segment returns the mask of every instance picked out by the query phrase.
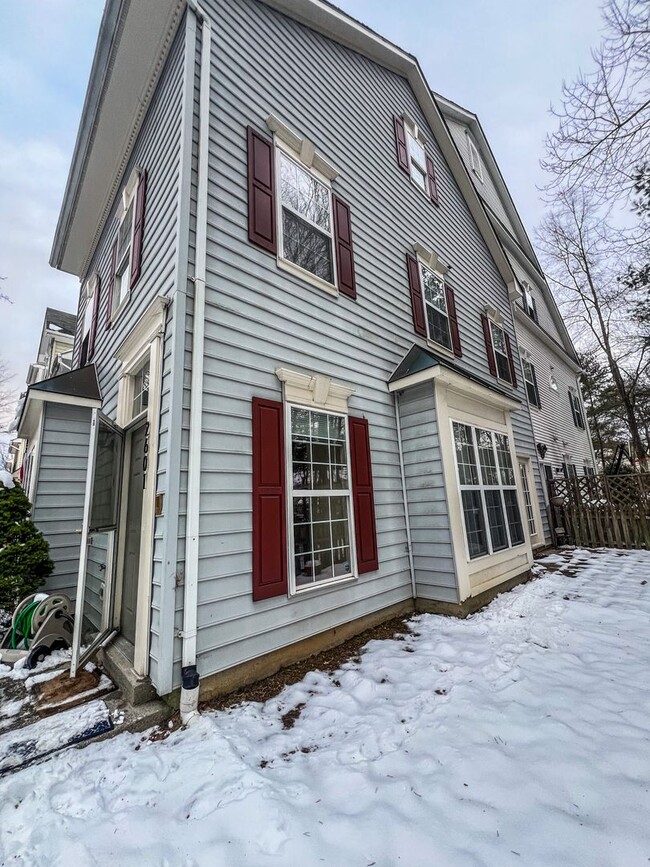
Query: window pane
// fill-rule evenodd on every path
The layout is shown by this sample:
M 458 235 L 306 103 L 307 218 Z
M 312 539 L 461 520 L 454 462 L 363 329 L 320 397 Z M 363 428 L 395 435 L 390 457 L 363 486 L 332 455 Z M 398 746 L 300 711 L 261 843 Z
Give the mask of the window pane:
M 295 557 L 295 567 L 296 583 L 298 587 L 302 586 L 312 584 L 314 580 L 313 559 L 311 553 L 308 553 Z
M 520 463 L 519 466 L 526 513 L 526 517 L 528 525 L 529 533 L 532 536 L 536 534 L 536 528 L 534 512 L 528 478 L 527 468 L 524 463 Z
M 451 341 L 448 317 L 428 304 L 426 304 L 429 338 L 433 341 L 451 349 Z
M 507 382 L 511 382 L 511 373 L 508 355 L 503 355 L 499 352 L 495 352 L 495 357 L 498 377 Z
M 311 499 L 304 497 L 296 497 L 293 501 L 293 519 L 295 524 L 306 523 L 310 522 L 311 506 Z
M 505 502 L 509 530 L 512 545 L 520 544 L 524 542 L 524 536 L 516 490 L 511 489 L 503 491 Z
M 311 517 L 312 521 L 317 522 L 330 521 L 330 510 L 329 497 L 311 497 Z
M 493 322 L 491 324 L 492 340 L 495 351 L 507 355 L 507 352 L 504 334 L 503 330 Z
M 484 485 L 495 486 L 499 484 L 498 474 L 496 464 L 496 460 L 493 447 L 492 432 L 485 430 L 477 429 L 476 432 L 478 449 L 482 480 Z
M 333 551 L 333 570 L 335 575 L 338 576 L 346 575 L 351 573 L 350 552 L 350 548 L 341 548 Z
M 344 518 L 347 518 L 348 512 L 347 506 L 348 502 L 347 497 L 336 496 L 328 498 L 330 503 L 331 515 L 332 520 L 336 520 Z
M 485 530 L 485 522 L 481 500 L 480 491 L 465 490 L 461 492 L 467 539 L 470 558 L 474 558 L 488 553 L 487 538 Z
M 293 462 L 293 487 L 296 489 L 310 489 L 312 485 L 311 464 L 297 463 Z
M 291 425 L 292 433 L 308 437 L 310 433 L 310 414 L 309 410 L 295 407 L 291 407 Z
M 417 139 L 409 132 L 407 132 L 407 138 L 410 157 L 413 162 L 422 169 L 425 169 L 426 165 L 425 154 L 424 148 L 418 139 Z
M 459 476 L 460 485 L 476 485 L 479 483 L 471 427 L 457 423 L 453 424 L 455 446 Z
M 134 206 L 133 200 L 127 210 L 124 218 L 120 225 L 118 232 L 118 239 L 117 262 L 120 264 L 131 243 L 132 226 Z
M 330 216 L 330 193 L 329 189 L 308 172 L 283 153 L 280 153 L 281 170 L 280 189 L 282 203 L 288 205 L 299 214 L 329 233 L 331 227 Z
M 309 524 L 299 524 L 294 526 L 294 539 L 295 553 L 297 554 L 305 552 L 310 552 L 312 548 L 310 528 Z
M 509 446 L 508 436 L 496 432 L 495 437 L 499 467 L 500 467 L 501 481 L 503 485 L 515 486 L 515 476 Z
M 506 531 L 501 492 L 498 490 L 486 490 L 485 496 L 489 528 L 493 551 L 503 550 L 508 547 L 508 540 Z
M 421 267 L 421 272 L 424 294 L 426 302 L 432 305 L 439 310 L 446 314 L 446 302 L 443 282 L 432 272 L 425 267 Z
M 331 239 L 286 209 L 283 209 L 283 254 L 285 258 L 329 283 L 333 283 L 332 252 Z

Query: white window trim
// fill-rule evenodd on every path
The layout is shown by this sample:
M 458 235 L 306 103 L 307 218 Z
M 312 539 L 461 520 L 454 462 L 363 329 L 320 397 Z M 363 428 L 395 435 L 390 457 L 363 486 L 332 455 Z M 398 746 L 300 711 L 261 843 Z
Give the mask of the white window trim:
M 474 422 L 463 421 L 451 416 L 450 421 L 456 479 L 456 483 L 460 492 L 461 516 L 465 541 L 465 552 L 468 562 L 475 563 L 493 557 L 506 551 L 521 548 L 526 545 L 526 535 L 523 523 L 522 499 L 518 477 L 518 466 L 516 456 L 514 452 L 512 437 L 504 431 L 493 428 L 491 422 L 487 422 L 482 426 Z M 513 543 L 511 537 L 505 501 L 505 497 L 501 496 L 501 502 L 503 509 L 504 524 L 508 541 L 507 547 L 494 551 L 492 546 L 492 542 L 486 503 L 485 492 L 490 490 L 494 491 L 515 490 L 517 497 L 524 538 L 521 542 Z M 493 436 L 492 443 L 492 448 L 495 461 L 497 476 L 500 481 L 499 485 L 486 485 L 483 481 L 476 432 L 477 428 L 488 431 L 492 434 L 498 433 L 507 437 L 508 445 L 514 479 L 514 484 L 508 485 L 501 484 L 501 474 L 496 443 Z M 462 498 L 462 490 L 478 491 L 482 502 L 486 539 L 489 550 L 484 554 L 472 557 L 470 555 Z M 478 485 L 471 485 L 461 484 L 453 428 L 455 423 L 472 429 L 472 439 L 476 462 Z
M 484 181 L 480 156 L 479 151 L 475 143 L 469 134 L 467 134 L 468 149 L 470 165 L 472 171 L 479 179 L 483 183 Z
M 417 240 L 413 245 L 413 249 L 417 259 L 419 267 L 423 266 L 433 272 L 445 285 L 445 276 L 449 271 L 451 266 L 444 262 L 438 254 Z M 422 300 L 425 307 L 425 315 L 427 335 L 427 342 L 428 346 L 437 352 L 451 359 L 454 358 L 453 346 L 449 349 L 443 345 L 436 342 L 429 335 L 429 331 L 428 320 L 426 316 L 426 303 L 422 275 L 420 270 L 420 279 Z M 445 308 L 448 321 L 449 315 L 447 309 L 447 301 L 445 295 Z M 449 321 L 450 334 L 450 340 L 452 339 L 451 330 L 451 324 Z
M 531 385 L 535 394 L 539 397 L 539 386 L 536 377 L 535 365 L 529 352 L 520 350 L 522 361 L 522 370 L 524 385 L 526 389 L 529 405 L 536 410 L 540 411 L 538 404 L 531 401 L 527 386 Z M 527 365 L 535 372 L 533 379 L 528 379 L 526 375 Z
M 531 505 L 535 527 L 535 533 L 531 534 L 528 527 L 527 512 L 525 494 L 522 479 L 521 492 L 521 497 L 524 509 L 522 514 L 526 516 L 526 524 L 528 533 L 533 547 L 541 545 L 545 542 L 539 499 L 537 495 L 532 461 L 530 457 L 521 455 L 517 455 L 517 463 L 519 468 L 523 467 L 526 474 L 527 485 L 530 493 Z
M 95 272 L 87 281 L 84 290 L 85 301 L 84 314 L 82 322 L 81 341 L 82 346 L 87 335 L 89 335 L 92 329 L 94 316 L 93 303 L 97 289 L 98 279 L 98 274 Z M 87 317 L 90 312 L 90 318 Z M 88 328 L 85 327 L 88 322 Z
M 317 175 L 321 177 L 323 181 L 331 183 L 340 173 L 333 164 L 317 151 L 315 145 L 308 138 L 298 135 L 274 115 L 270 114 L 266 119 L 267 127 L 273 134 L 275 144 L 284 147 L 288 153 Z
M 335 240 L 334 213 L 332 197 L 331 174 L 335 177 L 338 173 L 333 169 L 327 173 L 322 172 L 324 160 L 316 165 L 316 153 L 309 149 L 312 159 L 311 165 L 304 161 L 306 140 L 296 138 L 300 143 L 300 150 L 296 150 L 274 132 L 274 166 L 275 176 L 278 181 L 276 192 L 277 254 L 276 260 L 279 267 L 331 294 L 338 298 L 339 292 Z M 295 162 L 305 171 L 309 173 L 329 191 L 330 217 L 330 240 L 333 282 L 330 283 L 286 258 L 283 253 L 283 224 L 282 213 L 283 205 L 279 187 L 279 181 L 281 173 L 281 153 L 283 153 Z M 315 229 L 325 236 L 329 233 L 314 224 Z M 310 222 L 303 217 L 297 215 L 301 219 Z
M 426 199 L 431 199 L 429 187 L 429 179 L 426 164 L 426 149 L 425 152 L 425 161 L 424 172 L 426 189 L 422 188 L 413 177 L 413 168 L 411 154 L 408 141 L 409 134 L 425 149 L 427 139 L 415 121 L 404 111 L 402 117 L 406 139 L 406 147 L 409 170 L 409 175 L 411 182 Z
M 496 372 L 496 378 L 498 382 L 512 389 L 515 387 L 511 379 L 505 379 L 499 375 L 499 369 L 497 361 L 497 352 L 506 359 L 509 371 L 512 377 L 512 371 L 510 367 L 510 360 L 506 350 L 505 354 L 497 350 L 495 346 L 493 327 L 498 328 L 504 334 L 504 342 L 507 347 L 506 336 L 506 331 L 504 326 L 502 316 L 498 316 L 499 321 L 497 321 L 497 316 L 492 316 L 487 312 L 489 326 L 492 346 L 492 350 Z
M 116 305 L 117 296 L 115 292 L 116 286 L 113 286 L 112 309 L 109 313 L 109 320 L 112 325 L 117 321 L 130 300 L 130 289 L 134 235 L 136 217 L 134 205 L 129 246 L 129 266 L 128 270 L 129 278 L 129 285 Z M 122 191 L 120 210 L 118 214 L 118 223 L 115 237 L 119 239 L 120 229 L 130 206 L 135 200 L 142 169 L 135 167 Z M 115 281 L 117 281 L 117 272 L 120 263 L 116 260 L 116 270 Z
M 284 399 L 285 458 L 285 470 L 287 482 L 286 511 L 287 531 L 288 581 L 288 596 L 295 597 L 310 594 L 319 590 L 347 584 L 358 580 L 354 504 L 349 433 L 349 421 L 347 407 L 345 411 L 325 409 L 323 406 L 305 405 Z M 310 496 L 344 496 L 347 492 L 348 502 L 348 515 L 350 550 L 350 573 L 343 576 L 337 576 L 300 587 L 296 584 L 294 542 L 293 515 L 294 493 L 298 496 L 304 496 L 306 492 Z M 345 417 L 347 467 L 348 471 L 348 491 L 332 491 L 328 492 L 310 491 L 294 491 L 293 484 L 291 412 L 292 407 L 306 409 L 333 415 Z

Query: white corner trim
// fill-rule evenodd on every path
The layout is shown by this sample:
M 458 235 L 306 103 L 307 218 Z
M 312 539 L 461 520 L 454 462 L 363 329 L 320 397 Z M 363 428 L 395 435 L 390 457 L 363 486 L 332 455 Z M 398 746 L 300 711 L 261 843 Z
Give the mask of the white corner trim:
M 355 389 L 333 381 L 330 377 L 320 374 L 309 375 L 285 368 L 277 368 L 275 372 L 277 377 L 284 385 L 284 397 L 286 402 L 318 407 L 328 410 L 344 413 L 348 413 L 348 399 L 354 393 Z
M 419 259 L 431 270 L 443 276 L 449 271 L 451 266 L 446 263 L 439 257 L 437 253 L 428 248 L 417 240 L 413 245 L 413 249 Z
M 330 162 L 317 151 L 315 144 L 308 139 L 297 134 L 273 114 L 269 114 L 266 119 L 267 126 L 277 139 L 285 144 L 305 166 L 318 172 L 330 181 L 334 180 L 340 173 L 331 162 Z
M 169 304 L 169 298 L 162 296 L 157 296 L 145 311 L 136 325 L 117 349 L 114 357 L 121 362 L 123 372 L 129 370 L 138 359 L 145 348 L 149 346 L 153 339 L 164 330 L 165 314 L 166 308 Z

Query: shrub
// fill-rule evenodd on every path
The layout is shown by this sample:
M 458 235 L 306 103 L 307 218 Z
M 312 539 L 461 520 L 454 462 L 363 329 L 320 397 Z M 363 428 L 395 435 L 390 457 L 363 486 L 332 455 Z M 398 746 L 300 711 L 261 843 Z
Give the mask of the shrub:
M 4 608 L 11 612 L 22 598 L 37 591 L 43 584 L 46 577 L 54 570 L 54 565 L 49 556 L 49 546 L 42 534 L 30 519 L 31 505 L 21 486 L 8 487 L 0 482 L 0 609 Z

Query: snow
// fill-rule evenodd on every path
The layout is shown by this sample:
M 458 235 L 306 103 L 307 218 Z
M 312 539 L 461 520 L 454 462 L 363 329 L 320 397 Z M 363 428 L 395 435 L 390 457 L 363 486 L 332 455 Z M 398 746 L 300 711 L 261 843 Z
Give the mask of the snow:
M 10 489 L 15 487 L 15 484 L 13 478 L 10 473 L 3 468 L 0 468 L 0 485 L 3 485 L 5 488 Z
M 143 865 L 305 865 L 407 867 L 635 867 L 650 859 L 650 641 L 650 552 L 573 551 L 535 568 L 537 579 L 497 598 L 487 609 L 463 621 L 424 614 L 411 620 L 411 633 L 401 640 L 371 642 L 359 660 L 330 675 L 314 671 L 270 701 L 203 715 L 196 725 L 156 743 L 131 733 L 58 756 L 0 779 L 0 864 Z

